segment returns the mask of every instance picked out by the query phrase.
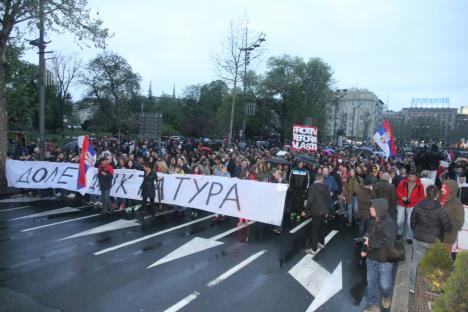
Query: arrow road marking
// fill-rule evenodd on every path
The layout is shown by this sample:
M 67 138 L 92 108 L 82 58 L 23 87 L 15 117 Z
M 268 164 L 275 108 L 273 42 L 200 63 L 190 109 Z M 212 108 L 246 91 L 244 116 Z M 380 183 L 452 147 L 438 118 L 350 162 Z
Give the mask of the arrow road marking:
M 89 218 L 95 217 L 101 215 L 99 214 L 95 214 L 87 216 L 86 216 L 68 220 L 62 221 L 44 225 L 26 229 L 21 230 L 21 232 L 26 232 L 35 230 L 48 227 L 57 225 L 70 222 L 76 221 Z
M 0 212 L 12 211 L 21 209 L 33 207 L 29 205 L 30 206 L 25 206 L 17 207 L 13 208 L 5 209 L 0 210 Z
M 105 224 L 76 234 L 60 239 L 58 240 L 60 241 L 73 238 L 90 235 L 100 233 L 121 229 L 127 228 L 130 227 L 138 226 L 142 225 L 135 220 L 127 220 L 121 219 L 116 221 Z
M 145 240 L 165 234 L 182 228 L 194 224 L 204 221 L 213 217 L 215 215 L 213 214 L 202 218 L 182 224 L 171 228 L 167 229 L 151 234 L 120 244 L 101 250 L 94 253 L 94 255 L 99 255 L 113 251 L 130 245 L 138 243 Z
M 253 221 L 249 221 L 249 222 L 236 227 L 213 237 L 209 238 L 205 238 L 195 237 L 190 241 L 167 255 L 163 258 L 157 261 L 151 265 L 146 268 L 148 269 L 157 266 L 161 264 L 175 260 L 186 256 L 206 250 L 223 244 L 225 243 L 216 241 L 224 237 L 242 229 L 256 222 Z
M 224 273 L 209 283 L 208 282 L 207 287 L 212 287 L 217 285 L 225 280 L 249 264 L 268 251 L 267 250 L 263 250 L 254 254 L 241 262 Z M 195 291 L 163 312 L 175 312 L 181 309 L 197 298 L 201 294 L 197 291 Z
M 80 212 L 81 210 L 77 208 L 68 207 L 64 207 L 62 208 L 54 209 L 52 210 L 39 213 L 37 213 L 25 216 L 12 219 L 10 221 L 23 219 L 30 218 L 40 217 L 58 214 L 70 213 L 75 212 Z
M 199 292 L 195 291 L 185 298 L 178 302 L 174 305 L 164 311 L 165 312 L 175 312 L 181 309 L 197 298 L 200 294 Z
M 209 283 L 208 282 L 207 287 L 211 287 L 215 286 L 231 276 L 252 262 L 262 255 L 267 252 L 267 250 L 263 250 L 256 253 L 238 264 L 221 275 Z
M 301 259 L 288 273 L 294 277 L 307 291 L 314 296 L 314 300 L 307 310 L 307 312 L 313 312 L 326 302 L 342 289 L 342 265 L 341 261 L 331 274 L 312 259 L 315 258 L 307 255 Z M 334 230 L 329 233 L 325 239 L 325 246 L 338 232 Z
M 308 224 L 312 221 L 312 218 L 309 218 L 309 219 L 303 222 L 291 230 L 290 231 L 289 233 L 293 234 L 295 233 Z

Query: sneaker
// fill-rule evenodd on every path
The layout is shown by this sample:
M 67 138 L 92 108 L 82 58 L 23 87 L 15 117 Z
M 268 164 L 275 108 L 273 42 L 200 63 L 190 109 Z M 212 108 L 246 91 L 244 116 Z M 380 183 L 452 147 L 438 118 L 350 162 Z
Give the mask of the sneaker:
M 415 294 L 415 290 L 414 289 L 410 289 L 409 291 L 411 294 Z
M 412 242 L 412 239 L 408 239 L 406 240 L 407 244 L 412 244 L 413 240 Z
M 372 305 L 370 306 L 365 310 L 362 312 L 380 312 L 380 309 L 378 305 Z
M 275 229 L 274 227 L 273 232 L 277 234 L 281 234 L 282 233 L 282 229 L 278 227 L 276 228 Z
M 382 298 L 382 305 L 384 309 L 389 309 L 391 304 L 391 298 Z
M 310 248 L 311 249 L 306 249 L 305 252 L 307 254 L 309 254 L 313 256 L 317 254 L 317 251 L 314 251 L 314 250 Z
M 323 249 L 324 247 L 324 245 L 320 243 L 318 243 L 318 247 L 319 249 Z

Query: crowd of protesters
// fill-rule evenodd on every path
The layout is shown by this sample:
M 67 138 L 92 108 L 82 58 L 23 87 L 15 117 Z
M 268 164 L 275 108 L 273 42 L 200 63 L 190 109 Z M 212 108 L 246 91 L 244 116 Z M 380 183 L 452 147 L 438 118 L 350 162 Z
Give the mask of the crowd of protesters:
M 257 146 L 214 144 L 206 140 L 180 139 L 157 141 L 143 139 L 135 141 L 110 138 L 92 138 L 91 142 L 98 155 L 99 179 L 103 195 L 101 200 L 103 211 L 111 213 L 116 209 L 123 209 L 134 201 L 115 198 L 111 201 L 109 195 L 113 170 L 122 168 L 144 170 L 145 174 L 141 187 L 143 207 L 140 220 L 144 221 L 145 211 L 149 211 L 153 216 L 163 206 L 154 204 L 158 181 L 158 173 L 208 175 L 289 184 L 283 223 L 296 223 L 312 216 L 309 253 L 315 255 L 324 245 L 325 223 L 337 218 L 343 218 L 347 226 L 357 225 L 356 237 L 363 237 L 364 248 L 361 255 L 367 258 L 367 267 L 369 311 L 379 311 L 379 304 L 385 308 L 389 308 L 392 283 L 392 264 L 383 255 L 382 250 L 399 242 L 413 244 L 413 257 L 410 292 L 414 292 L 416 271 L 419 261 L 436 240 L 440 240 L 446 244 L 447 252 L 452 255 L 453 247 L 464 221 L 464 209 L 462 203 L 468 205 L 468 188 L 464 188 L 468 171 L 468 160 L 452 153 L 442 153 L 435 144 L 430 147 L 421 147 L 411 152 L 402 152 L 399 157 L 386 158 L 363 149 L 322 147 L 316 152 L 304 154 L 277 147 L 269 148 Z M 54 147 L 50 142 L 46 145 L 45 160 L 60 162 L 79 162 L 78 147 L 71 142 L 65 145 L 66 149 Z M 38 160 L 40 151 L 36 146 L 25 147 L 18 143 L 13 158 L 25 160 Z M 282 233 L 282 226 L 272 229 L 277 233 Z M 192 209 L 192 217 L 197 217 L 197 209 Z M 383 299 L 379 302 L 379 292 Z M 241 219 L 239 223 L 248 221 Z

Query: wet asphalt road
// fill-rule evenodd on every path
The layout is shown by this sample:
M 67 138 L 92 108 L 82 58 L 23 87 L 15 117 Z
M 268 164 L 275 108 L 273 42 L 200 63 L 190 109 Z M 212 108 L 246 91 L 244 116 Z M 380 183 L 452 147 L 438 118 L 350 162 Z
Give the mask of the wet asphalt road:
M 72 200 L 64 201 L 4 202 L 12 199 L 0 200 L 0 311 L 164 311 L 170 308 L 174 311 L 306 311 L 315 297 L 288 272 L 305 257 L 309 227 L 306 225 L 293 234 L 288 232 L 300 223 L 288 225 L 281 235 L 274 234 L 268 225 L 255 223 L 237 231 L 225 232 L 235 228 L 237 220 L 230 218 L 222 222 L 213 222 L 210 217 L 187 225 L 192 219 L 170 212 L 144 227 L 134 224 L 132 214 L 121 213 L 111 216 L 93 215 L 100 212 L 90 207 L 75 209 L 54 210 L 65 207 L 79 207 Z M 358 251 L 351 241 L 356 231 L 345 226 L 342 219 L 328 224 L 327 233 L 333 230 L 338 232 L 313 260 L 331 274 L 342 263 L 342 289 L 315 311 L 362 311 L 366 304 L 365 270 L 359 266 Z M 200 247 L 210 243 L 204 239 L 220 236 L 215 246 L 150 268 L 146 268 L 184 245 L 188 251 L 197 248 L 192 240 L 201 240 Z M 162 233 L 138 242 L 132 242 L 158 232 Z M 323 283 L 318 273 L 312 283 Z M 56 214 L 31 216 L 43 212 L 59 212 Z M 113 250 L 107 249 L 127 242 L 129 244 Z M 86 235 L 62 239 L 82 232 Z M 206 286 L 213 281 L 217 281 L 213 287 Z M 234 268 L 244 262 L 239 270 Z

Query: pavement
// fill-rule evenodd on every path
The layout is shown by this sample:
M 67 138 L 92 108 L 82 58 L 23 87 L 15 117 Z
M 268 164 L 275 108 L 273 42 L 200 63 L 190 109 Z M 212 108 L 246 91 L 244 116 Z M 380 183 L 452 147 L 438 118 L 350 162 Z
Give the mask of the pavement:
M 46 200 L 15 197 L 0 199 L 0 311 L 200 311 L 362 311 L 366 305 L 366 286 L 365 269 L 360 265 L 359 249 L 352 244 L 356 229 L 346 227 L 342 218 L 327 225 L 327 245 L 315 257 L 305 254 L 310 223 L 306 221 L 287 225 L 281 235 L 273 233 L 272 226 L 255 222 L 236 227 L 237 219 L 229 218 L 222 222 L 213 222 L 213 215 L 205 214 L 194 220 L 169 210 L 144 226 L 136 222 L 133 216 L 122 212 L 111 216 L 103 215 L 90 206 L 81 206 L 71 200 L 65 201 Z

